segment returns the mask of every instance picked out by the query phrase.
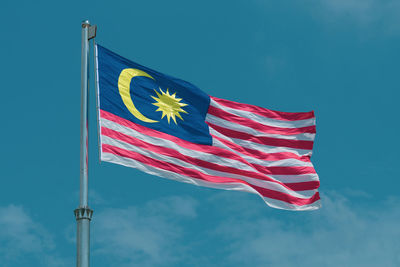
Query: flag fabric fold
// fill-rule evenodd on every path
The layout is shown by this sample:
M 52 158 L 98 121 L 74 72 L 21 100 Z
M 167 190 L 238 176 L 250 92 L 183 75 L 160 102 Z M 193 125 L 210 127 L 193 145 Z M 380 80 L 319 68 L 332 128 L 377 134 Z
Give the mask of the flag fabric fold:
M 316 131 L 314 112 L 291 113 L 274 111 L 256 106 L 231 101 L 210 96 L 188 82 L 169 76 L 142 66 L 124 58 L 97 44 L 96 49 L 96 68 L 98 80 L 98 106 L 100 134 L 101 160 L 132 167 L 153 175 L 201 186 L 223 189 L 245 191 L 258 194 L 270 207 L 291 210 L 312 210 L 320 207 L 320 200 L 318 191 L 319 178 L 310 160 Z

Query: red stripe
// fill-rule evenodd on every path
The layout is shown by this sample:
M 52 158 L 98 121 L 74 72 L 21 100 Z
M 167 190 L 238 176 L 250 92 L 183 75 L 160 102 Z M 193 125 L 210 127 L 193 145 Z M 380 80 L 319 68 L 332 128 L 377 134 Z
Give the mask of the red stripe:
M 307 190 L 312 190 L 317 188 L 315 183 L 311 184 L 298 185 L 304 182 L 291 184 L 290 182 L 288 187 L 283 183 L 269 177 L 263 173 L 243 170 L 206 161 L 182 154 L 174 149 L 155 145 L 130 136 L 113 130 L 108 128 L 102 127 L 102 134 L 111 138 L 119 140 L 130 144 L 134 146 L 143 148 L 149 151 L 175 158 L 200 167 L 207 168 L 212 170 L 240 175 L 248 177 L 276 183 L 289 189 L 297 188 L 301 188 L 300 191 Z M 302 174 L 303 168 L 299 167 L 269 167 L 271 170 L 264 166 L 260 166 L 271 174 L 282 174 L 282 172 L 286 172 L 288 174 Z M 217 154 L 212 156 L 218 156 Z M 313 168 L 311 168 L 314 172 Z
M 304 191 L 309 190 L 318 189 L 320 185 L 320 182 L 318 181 L 308 181 L 308 182 L 290 183 L 285 183 L 285 185 L 286 185 L 292 189 L 292 190 L 297 191 Z
M 262 195 L 269 198 L 278 200 L 292 204 L 299 206 L 308 205 L 312 204 L 320 199 L 319 192 L 316 192 L 311 198 L 305 199 L 297 198 L 284 193 L 268 189 L 263 188 L 256 186 L 250 186 L 252 187 Z
M 218 126 L 209 122 L 205 122 L 212 128 L 224 135 L 232 138 L 236 138 L 253 142 L 258 143 L 264 145 L 279 147 L 286 147 L 291 148 L 308 150 L 312 150 L 313 146 L 313 141 L 297 140 L 292 140 L 275 138 L 262 136 L 256 136 L 246 133 L 225 128 L 225 127 Z
M 219 104 L 230 108 L 247 111 L 263 116 L 269 118 L 281 120 L 290 121 L 310 119 L 315 117 L 313 111 L 307 112 L 298 112 L 294 113 L 290 112 L 283 112 L 275 111 L 267 109 L 253 105 L 245 104 L 227 100 L 214 97 L 210 96 L 211 98 Z
M 130 151 L 109 145 L 103 143 L 102 147 L 102 151 L 106 153 L 110 153 L 119 156 L 132 159 L 153 167 L 173 172 L 181 175 L 190 177 L 218 184 L 219 183 L 240 183 L 245 184 L 253 188 L 263 196 L 270 198 L 275 199 L 299 206 L 310 204 L 318 200 L 319 196 L 318 192 L 314 194 L 311 198 L 305 199 L 300 198 L 289 195 L 288 194 L 252 185 L 244 181 L 238 179 L 223 177 L 207 175 L 192 169 L 183 167 L 175 164 L 157 160 L 132 151 Z
M 291 158 L 294 159 L 306 162 L 311 162 L 309 157 L 308 155 L 300 156 L 296 154 L 289 152 L 266 153 L 262 152 L 262 151 L 240 146 L 234 143 L 227 140 L 214 135 L 212 135 L 213 139 L 217 139 L 218 140 L 230 148 L 244 155 L 263 160 L 270 161 L 275 161 L 287 159 Z
M 288 128 L 278 127 L 267 125 L 262 124 L 245 117 L 241 117 L 210 105 L 208 111 L 208 113 L 215 116 L 231 122 L 237 124 L 252 128 L 258 131 L 271 134 L 290 135 L 294 135 L 304 133 L 316 133 L 316 129 L 315 125 L 305 127 L 293 128 Z

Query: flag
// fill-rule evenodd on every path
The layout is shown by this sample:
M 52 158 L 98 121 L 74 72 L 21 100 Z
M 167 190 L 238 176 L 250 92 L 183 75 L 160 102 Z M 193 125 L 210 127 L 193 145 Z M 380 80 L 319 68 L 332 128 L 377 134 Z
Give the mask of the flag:
M 101 46 L 96 44 L 96 59 L 99 129 L 101 152 L 101 160 L 135 168 L 150 174 L 179 181 L 207 187 L 256 193 L 271 207 L 290 210 L 312 210 L 320 207 L 319 186 L 319 178 L 310 160 L 316 131 L 314 111 L 296 113 L 280 112 L 210 96 L 189 82 L 166 75 L 128 60 Z

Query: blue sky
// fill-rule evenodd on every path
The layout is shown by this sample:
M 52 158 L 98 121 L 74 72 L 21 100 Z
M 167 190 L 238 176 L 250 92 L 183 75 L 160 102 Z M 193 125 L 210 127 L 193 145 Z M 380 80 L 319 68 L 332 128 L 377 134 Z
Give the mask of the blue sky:
M 394 0 L 246 1 L 14 1 L 6 0 L 2 2 L 0 21 L 2 99 L 0 109 L 2 116 L 0 166 L 0 261 L 2 266 L 73 266 L 75 261 L 75 222 L 73 211 L 79 204 L 79 149 L 81 20 L 88 19 L 98 26 L 97 42 L 127 58 L 149 67 L 193 83 L 210 95 L 282 111 L 315 111 L 317 119 L 317 134 L 312 159 L 321 181 L 322 209 L 314 212 L 290 212 L 268 208 L 257 195 L 203 188 L 151 176 L 126 167 L 98 162 L 94 100 L 90 106 L 90 205 L 95 211 L 92 223 L 92 248 L 91 261 L 93 266 L 383 266 L 400 266 L 399 196 L 398 153 L 400 149 L 398 115 L 400 52 L 400 3 Z M 94 99 L 93 81 L 90 96 Z

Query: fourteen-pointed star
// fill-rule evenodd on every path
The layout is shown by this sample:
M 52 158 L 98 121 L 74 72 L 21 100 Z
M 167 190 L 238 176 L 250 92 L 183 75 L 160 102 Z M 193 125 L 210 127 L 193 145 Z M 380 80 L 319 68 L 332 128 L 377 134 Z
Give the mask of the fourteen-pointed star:
M 161 111 L 162 113 L 162 117 L 163 119 L 166 115 L 167 117 L 168 123 L 170 123 L 170 118 L 172 118 L 175 123 L 176 124 L 177 124 L 176 119 L 176 117 L 179 117 L 182 121 L 183 119 L 180 114 L 180 112 L 187 113 L 186 111 L 181 108 L 188 105 L 180 102 L 183 99 L 179 98 L 176 98 L 176 93 L 175 93 L 171 95 L 169 94 L 168 87 L 166 93 L 163 92 L 161 88 L 159 88 L 161 92 L 161 94 L 154 90 L 159 98 L 152 96 L 151 97 L 157 102 L 153 103 L 151 103 L 159 108 L 155 111 Z

